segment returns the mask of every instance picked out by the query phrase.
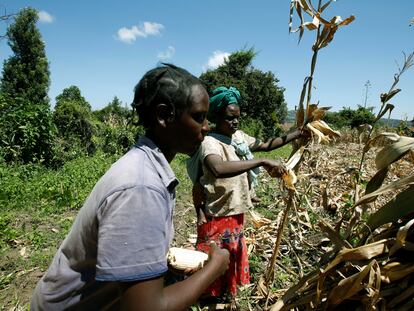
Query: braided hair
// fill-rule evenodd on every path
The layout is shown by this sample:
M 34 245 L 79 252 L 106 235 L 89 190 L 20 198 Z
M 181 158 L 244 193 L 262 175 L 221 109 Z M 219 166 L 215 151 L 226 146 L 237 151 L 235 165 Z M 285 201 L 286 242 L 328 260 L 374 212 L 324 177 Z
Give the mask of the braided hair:
M 135 87 L 134 92 L 134 99 L 132 105 L 133 110 L 137 113 L 139 119 L 138 123 L 147 128 L 151 127 L 153 122 L 152 113 L 157 104 L 162 103 L 170 105 L 175 117 L 179 115 L 185 108 L 189 107 L 191 103 L 190 98 L 191 94 L 191 90 L 194 85 L 203 85 L 200 80 L 185 70 L 172 64 L 162 63 L 162 66 L 152 69 L 146 73 Z

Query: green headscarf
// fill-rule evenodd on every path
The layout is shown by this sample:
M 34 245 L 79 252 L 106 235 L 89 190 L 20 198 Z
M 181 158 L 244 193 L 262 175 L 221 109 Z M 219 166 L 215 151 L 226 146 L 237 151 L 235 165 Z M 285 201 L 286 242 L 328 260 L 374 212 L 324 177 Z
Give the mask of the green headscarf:
M 222 86 L 217 88 L 212 92 L 212 96 L 210 98 L 210 105 L 208 114 L 208 118 L 212 121 L 214 121 L 214 116 L 217 112 L 231 104 L 239 105 L 239 101 L 241 100 L 241 95 L 237 88 L 233 87 L 227 88 Z

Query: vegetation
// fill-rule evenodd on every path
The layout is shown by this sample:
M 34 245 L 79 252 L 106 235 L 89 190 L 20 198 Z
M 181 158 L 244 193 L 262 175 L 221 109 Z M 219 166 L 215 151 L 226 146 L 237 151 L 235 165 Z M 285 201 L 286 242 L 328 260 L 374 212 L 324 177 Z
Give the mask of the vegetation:
M 14 55 L 4 62 L 0 89 L 1 93 L 5 94 L 11 98 L 21 98 L 22 100 L 36 104 L 47 104 L 48 100 L 47 95 L 50 81 L 49 76 L 48 62 L 46 56 L 44 43 L 40 33 L 36 26 L 38 18 L 37 11 L 30 8 L 21 10 L 15 18 L 14 23 L 9 26 L 7 32 L 8 43 Z
M 374 115 L 371 108 L 359 107 L 355 110 L 345 107 L 339 112 L 326 114 L 325 120 L 341 130 L 341 137 L 322 146 L 313 140 L 300 142 L 307 148 L 287 145 L 270 153 L 255 155 L 285 160 L 296 149 L 301 150 L 303 165 L 295 167 L 298 179 L 295 191 L 285 189 L 282 183 L 266 174 L 260 174 L 260 186 L 255 190 L 262 200 L 247 216 L 245 233 L 248 240 L 252 285 L 242 289 L 238 299 L 242 310 L 262 309 L 281 310 L 367 309 L 412 310 L 414 275 L 412 255 L 414 239 L 413 220 L 414 144 L 411 125 L 406 119 L 394 130 L 383 131 L 378 122 L 394 108 L 388 101 L 400 91 L 396 87 L 401 76 L 413 64 L 414 54 L 404 55 L 404 64 L 395 75 L 390 90 L 381 94 L 378 114 Z M 47 93 L 49 77 L 44 46 L 36 26 L 37 14 L 33 9 L 23 9 L 15 18 L 7 33 L 14 55 L 5 62 L 0 89 L 0 302 L 6 308 L 27 309 L 33 288 L 49 264 L 57 248 L 70 229 L 77 212 L 101 175 L 131 146 L 142 129 L 133 125 L 131 111 L 116 97 L 102 109 L 93 111 L 77 86 L 68 86 L 57 96 L 55 109 L 51 113 Z M 269 136 L 278 133 L 278 125 L 287 116 L 282 90 L 275 75 L 254 69 L 251 64 L 255 54 L 253 49 L 234 52 L 222 67 L 204 73 L 201 77 L 210 90 L 220 85 L 239 87 L 244 99 L 241 109 L 251 117 L 243 119 L 242 128 L 253 136 Z M 338 18 L 322 19 L 323 10 L 333 1 L 320 2 L 317 10 L 308 5 L 309 0 L 292 0 L 292 7 L 300 16 L 311 15 L 312 23 L 302 19 L 298 31 L 301 38 L 305 29 L 316 30 L 310 73 L 305 80 L 298 109 L 293 121 L 298 127 L 316 120 L 315 114 L 325 110 L 311 103 L 311 91 L 318 52 L 331 42 L 338 28 L 353 21 L 353 16 L 341 22 Z M 178 155 L 171 164 L 180 182 L 177 191 L 177 207 L 175 213 L 175 246 L 193 246 L 191 239 L 195 233 L 195 214 L 191 201 L 191 183 L 185 169 L 186 156 Z M 362 141 L 354 128 L 366 123 L 375 125 Z M 33 79 L 34 70 L 40 78 Z
M 42 161 L 50 158 L 50 148 L 53 132 L 50 110 L 47 94 L 49 86 L 49 72 L 45 49 L 40 33 L 36 27 L 38 16 L 35 10 L 28 8 L 23 10 L 14 18 L 14 23 L 9 26 L 7 32 L 8 43 L 14 55 L 4 62 L 0 86 L 0 140 L 1 156 L 7 161 L 20 161 L 27 163 L 35 160 Z
M 348 108 L 344 108 L 338 112 L 328 112 L 325 117 L 324 120 L 330 124 L 337 128 L 347 127 L 356 128 L 361 125 L 366 124 L 372 125 L 375 120 L 375 116 L 373 112 L 372 112 L 374 107 L 365 108 L 361 106 L 357 106 L 359 107 L 355 110 Z

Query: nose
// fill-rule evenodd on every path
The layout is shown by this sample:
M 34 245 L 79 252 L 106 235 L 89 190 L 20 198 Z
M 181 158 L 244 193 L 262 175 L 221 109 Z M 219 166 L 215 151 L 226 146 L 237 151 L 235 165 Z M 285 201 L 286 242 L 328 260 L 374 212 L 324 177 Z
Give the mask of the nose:
M 207 119 L 204 119 L 204 120 L 201 130 L 203 134 L 203 135 L 207 134 L 210 130 Z

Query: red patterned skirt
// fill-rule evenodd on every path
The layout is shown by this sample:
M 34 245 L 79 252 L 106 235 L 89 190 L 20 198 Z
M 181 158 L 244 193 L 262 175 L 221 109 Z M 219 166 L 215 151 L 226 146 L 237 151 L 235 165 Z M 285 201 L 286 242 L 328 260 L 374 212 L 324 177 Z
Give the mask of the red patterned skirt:
M 247 248 L 243 230 L 244 214 L 240 214 L 231 216 L 217 217 L 207 216 L 207 223 L 197 226 L 197 232 L 198 234 L 196 248 L 208 254 L 210 241 L 215 241 L 219 247 L 227 249 L 230 254 L 230 259 L 229 268 L 225 274 L 210 285 L 205 294 L 212 296 L 222 296 L 226 293 L 230 293 L 234 297 L 237 292 L 237 285 L 242 285 L 249 284 L 250 280 L 249 264 L 248 259 Z

